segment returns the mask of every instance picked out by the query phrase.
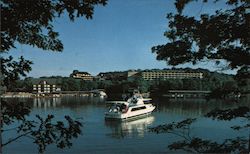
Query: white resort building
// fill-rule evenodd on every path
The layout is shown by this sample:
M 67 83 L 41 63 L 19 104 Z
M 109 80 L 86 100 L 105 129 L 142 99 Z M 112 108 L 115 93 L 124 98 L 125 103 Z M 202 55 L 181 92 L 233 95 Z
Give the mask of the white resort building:
M 158 71 L 142 71 L 141 73 L 141 77 L 145 80 L 156 80 L 160 79 L 164 80 L 169 79 L 178 79 L 193 78 L 202 79 L 203 77 L 203 73 L 199 72 L 190 72 L 178 70 L 160 70 Z
M 49 94 L 55 92 L 61 91 L 61 88 L 55 84 L 49 84 L 47 81 L 43 80 L 41 81 L 37 84 L 33 84 L 33 93 L 38 94 Z

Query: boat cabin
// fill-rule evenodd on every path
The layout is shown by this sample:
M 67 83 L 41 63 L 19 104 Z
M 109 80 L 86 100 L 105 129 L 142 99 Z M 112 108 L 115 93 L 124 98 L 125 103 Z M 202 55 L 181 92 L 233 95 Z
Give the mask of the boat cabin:
M 113 105 L 112 105 L 109 110 L 109 112 L 117 112 L 126 113 L 128 110 L 128 104 L 124 103 L 118 103 Z

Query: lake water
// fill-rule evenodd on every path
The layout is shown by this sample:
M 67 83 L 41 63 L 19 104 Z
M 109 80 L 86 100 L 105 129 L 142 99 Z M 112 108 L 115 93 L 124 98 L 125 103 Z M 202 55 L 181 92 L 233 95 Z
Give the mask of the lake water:
M 48 146 L 45 153 L 75 154 L 78 153 L 132 153 L 156 153 L 154 154 L 174 152 L 166 148 L 170 143 L 182 139 L 172 134 L 156 134 L 148 131 L 148 128 L 162 124 L 183 120 L 186 118 L 199 118 L 191 127 L 191 136 L 195 136 L 220 142 L 224 139 L 240 136 L 244 136 L 248 139 L 249 135 L 248 130 L 235 131 L 230 128 L 232 126 L 245 124 L 248 122 L 243 119 L 237 119 L 230 121 L 218 121 L 203 117 L 204 114 L 215 108 L 220 108 L 222 109 L 240 106 L 250 106 L 247 100 L 242 101 L 241 103 L 216 101 L 207 102 L 203 100 L 179 100 L 153 99 L 152 103 L 156 105 L 156 109 L 151 116 L 128 122 L 108 122 L 104 120 L 104 113 L 107 109 L 105 104 L 105 100 L 99 98 L 79 97 L 61 97 L 63 98 L 23 99 L 8 99 L 8 102 L 17 101 L 23 101 L 30 105 L 32 109 L 29 119 L 34 119 L 35 115 L 38 114 L 45 117 L 46 115 L 51 114 L 55 115 L 56 120 L 62 120 L 65 114 L 75 118 L 80 118 L 80 121 L 83 122 L 82 135 L 73 140 L 73 146 L 69 149 L 67 148 L 62 150 L 53 145 Z M 38 153 L 36 145 L 32 143 L 32 140 L 28 138 L 23 138 L 4 147 L 3 152 L 10 154 L 21 154 Z M 4 141 L 8 140 L 10 136 L 13 136 L 14 132 L 10 132 L 9 134 L 3 134 L 3 139 Z

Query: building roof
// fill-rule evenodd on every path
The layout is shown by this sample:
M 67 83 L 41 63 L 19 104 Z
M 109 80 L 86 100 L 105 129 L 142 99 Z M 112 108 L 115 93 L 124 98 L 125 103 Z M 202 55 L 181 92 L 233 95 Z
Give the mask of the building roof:
M 86 72 L 77 72 L 72 74 L 80 74 L 91 75 L 90 73 Z
M 179 73 L 203 73 L 195 70 L 145 70 L 141 72 L 166 72 Z
M 60 82 L 62 81 L 57 80 L 59 79 L 47 78 L 41 78 L 37 79 L 32 79 L 32 84 L 40 84 L 44 81 L 45 81 L 49 84 L 57 85 L 62 83 Z

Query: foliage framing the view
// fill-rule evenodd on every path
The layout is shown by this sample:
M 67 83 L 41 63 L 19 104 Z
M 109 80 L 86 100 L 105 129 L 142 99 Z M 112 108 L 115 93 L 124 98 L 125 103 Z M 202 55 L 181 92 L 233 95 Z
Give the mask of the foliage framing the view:
M 198 119 L 195 118 L 193 119 L 186 119 L 182 121 L 178 122 L 174 122 L 150 128 L 149 130 L 158 134 L 161 133 L 167 133 L 176 135 L 182 139 L 183 140 L 176 141 L 172 143 L 168 146 L 170 150 L 182 150 L 187 152 L 196 153 L 247 153 L 249 149 L 249 140 L 244 137 L 238 137 L 231 139 L 226 139 L 222 142 L 218 142 L 209 140 L 208 139 L 204 139 L 194 136 L 191 135 L 191 127 L 193 123 Z M 238 107 L 240 108 L 223 110 L 216 109 L 210 112 L 205 115 L 207 117 L 212 117 L 213 119 L 224 120 L 229 120 L 240 117 L 247 121 L 249 123 L 250 119 L 250 111 L 248 107 Z M 249 129 L 249 124 L 245 124 L 247 125 L 241 126 L 236 126 L 230 127 L 235 130 L 244 129 Z
M 0 2 L 1 8 L 1 46 L 0 53 L 7 52 L 12 49 L 15 48 L 17 43 L 24 44 L 40 48 L 44 50 L 59 51 L 63 51 L 63 46 L 62 42 L 58 39 L 59 33 L 53 30 L 53 22 L 55 19 L 67 13 L 71 21 L 73 21 L 79 17 L 84 17 L 87 19 L 92 19 L 94 11 L 94 7 L 97 5 L 106 5 L 108 0 L 70 0 L 72 1 L 64 0 L 50 0 L 46 1 L 36 0 L 27 0 L 23 1 L 13 0 L 4 0 Z M 20 58 L 20 62 L 14 61 L 12 57 L 4 58 L 1 55 L 1 74 L 3 77 L 4 82 L 1 81 L 1 86 L 6 86 L 6 84 L 15 81 L 12 79 L 19 79 L 20 76 L 25 76 L 31 69 L 30 64 L 31 66 L 32 62 L 21 57 Z
M 201 14 L 199 18 L 183 14 L 184 9 L 187 4 L 198 0 L 176 0 L 176 8 L 178 13 L 174 14 L 170 13 L 166 16 L 169 20 L 168 30 L 163 34 L 169 41 L 167 44 L 154 46 L 151 51 L 157 54 L 157 60 L 163 60 L 172 65 L 176 65 L 186 63 L 191 63 L 195 64 L 198 62 L 205 60 L 214 60 L 218 64 L 222 60 L 226 60 L 228 63 L 228 67 L 233 69 L 239 67 L 250 65 L 250 27 L 250 11 L 249 13 L 250 4 L 248 0 L 227 0 L 225 4 L 225 9 L 216 10 L 214 14 Z M 217 2 L 222 0 L 214 0 L 215 6 Z M 203 3 L 207 3 L 207 0 L 202 0 Z
M 250 11 L 249 13 L 250 4 L 248 0 L 232 0 L 222 1 L 225 2 L 226 9 L 215 10 L 215 14 L 201 14 L 199 18 L 191 16 L 191 17 L 183 14 L 183 10 L 187 4 L 197 0 L 176 0 L 175 5 L 177 10 L 176 14 L 169 13 L 167 17 L 169 20 L 169 29 L 164 34 L 167 38 L 169 42 L 164 45 L 160 45 L 152 47 L 152 52 L 157 54 L 157 60 L 163 60 L 173 66 L 186 63 L 198 64 L 197 63 L 205 60 L 214 61 L 218 64 L 224 59 L 228 63 L 228 67 L 232 69 L 237 68 L 241 68 L 238 72 L 236 78 L 241 86 L 249 80 L 250 50 L 249 45 L 250 47 Z M 152 131 L 158 133 L 171 133 L 183 138 L 184 140 L 175 142 L 167 146 L 172 150 L 183 150 L 188 152 L 209 153 L 230 153 L 234 152 L 245 153 L 249 152 L 250 144 L 250 140 L 244 138 L 238 137 L 234 139 L 226 139 L 223 143 L 219 143 L 212 141 L 190 136 L 190 125 L 197 119 L 187 119 L 180 122 L 175 122 L 168 124 L 162 125 L 149 129 Z M 249 122 L 249 113 L 250 115 L 249 107 L 240 107 L 236 109 L 220 110 L 218 109 L 207 114 L 206 116 L 222 120 L 229 120 L 240 117 L 245 119 Z M 237 126 L 231 127 L 235 130 L 244 129 L 249 129 L 249 124 L 242 126 Z M 220 92 L 225 93 L 225 88 L 219 88 L 214 90 L 216 93 Z M 229 92 L 239 91 L 235 87 L 232 87 Z M 203 4 L 209 2 L 206 0 L 201 0 Z M 215 4 L 222 0 L 214 0 Z
M 17 135 L 9 138 L 5 140 L 1 145 L 3 147 L 23 137 L 27 137 L 33 141 L 38 147 L 39 153 L 44 153 L 47 146 L 51 144 L 55 144 L 59 148 L 72 147 L 71 139 L 76 138 L 81 134 L 81 129 L 82 125 L 79 121 L 75 120 L 68 116 L 65 116 L 65 122 L 59 121 L 53 122 L 54 115 L 48 115 L 44 118 L 36 114 L 36 120 L 27 120 L 27 116 L 29 115 L 30 111 L 30 107 L 26 104 L 22 102 L 14 103 L 15 102 L 9 103 L 5 101 L 1 101 L 2 109 L 2 119 L 3 125 L 11 125 L 19 121 L 20 125 L 16 126 L 17 127 L 9 128 L 5 129 L 1 128 L 2 133 L 7 133 L 11 131 L 16 131 Z
M 27 0 L 23 1 L 15 0 L 2 0 L 1 3 L 1 51 L 8 51 L 12 48 L 15 48 L 15 43 L 25 44 L 38 47 L 44 50 L 61 51 L 63 50 L 63 45 L 58 38 L 59 34 L 53 30 L 53 22 L 56 18 L 61 16 L 67 13 L 71 21 L 74 21 L 75 18 L 81 17 L 85 17 L 90 20 L 93 16 L 94 10 L 94 6 L 99 5 L 105 5 L 108 0 L 50 0 L 46 1 L 40 0 Z
M 63 44 L 58 38 L 58 32 L 54 31 L 53 22 L 57 17 L 67 14 L 72 22 L 75 18 L 84 17 L 90 20 L 93 16 L 95 6 L 100 5 L 106 5 L 107 0 L 49 0 L 46 1 L 42 0 L 3 0 L 0 2 L 1 8 L 1 44 L 0 53 L 6 53 L 15 48 L 18 43 L 36 47 L 44 50 L 59 51 L 63 51 Z M 39 152 L 42 153 L 45 151 L 47 145 L 54 143 L 61 148 L 68 147 L 72 145 L 70 141 L 73 137 L 77 137 L 81 132 L 80 127 L 81 127 L 81 123 L 72 119 L 66 115 L 65 118 L 68 124 L 58 121 L 54 124 L 52 120 L 55 116 L 51 115 L 44 119 L 39 116 L 37 116 L 39 122 L 26 120 L 26 116 L 30 113 L 30 109 L 25 106 L 21 103 L 9 105 L 5 101 L 1 100 L 1 113 L 0 117 L 1 127 L 1 138 L 0 153 L 2 153 L 2 147 L 24 136 L 27 136 L 34 139 L 34 143 L 38 145 Z M 12 56 L 5 58 L 1 56 L 1 68 L 0 77 L 1 91 L 7 86 L 20 78 L 20 76 L 25 76 L 31 69 L 32 62 L 21 57 L 19 61 L 15 61 Z M 12 138 L 6 142 L 2 144 L 2 133 L 12 130 L 16 130 L 19 134 L 17 136 Z M 3 125 L 11 125 L 16 120 L 23 122 L 19 127 L 9 130 L 3 130 Z

